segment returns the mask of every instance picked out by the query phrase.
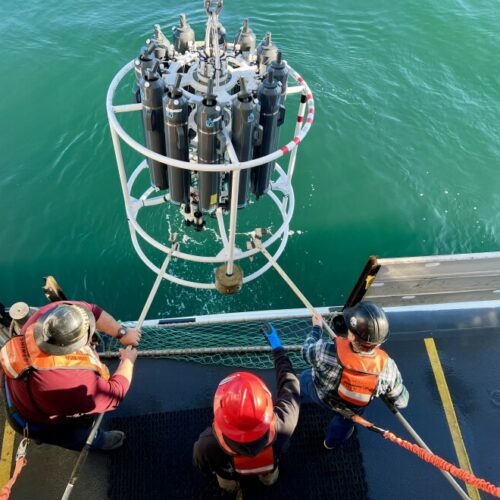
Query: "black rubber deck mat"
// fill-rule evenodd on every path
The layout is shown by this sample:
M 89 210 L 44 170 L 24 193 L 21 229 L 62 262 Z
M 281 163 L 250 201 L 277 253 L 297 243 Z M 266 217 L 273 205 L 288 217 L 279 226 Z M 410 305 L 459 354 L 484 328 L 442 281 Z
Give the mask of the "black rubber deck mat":
M 126 431 L 127 439 L 123 448 L 110 453 L 110 486 L 109 497 L 113 500 L 164 499 L 195 499 L 232 498 L 221 492 L 214 478 L 206 478 L 192 464 L 192 447 L 199 434 L 212 420 L 212 408 L 198 409 L 113 419 L 112 427 Z M 275 486 L 265 487 L 254 478 L 246 478 L 243 487 L 243 499 L 321 499 L 332 498 L 359 500 L 368 498 L 368 491 L 360 449 L 356 434 L 337 452 L 329 452 L 323 448 L 323 430 L 332 414 L 316 406 L 303 405 L 300 420 L 288 452 L 282 456 L 280 463 L 280 476 Z

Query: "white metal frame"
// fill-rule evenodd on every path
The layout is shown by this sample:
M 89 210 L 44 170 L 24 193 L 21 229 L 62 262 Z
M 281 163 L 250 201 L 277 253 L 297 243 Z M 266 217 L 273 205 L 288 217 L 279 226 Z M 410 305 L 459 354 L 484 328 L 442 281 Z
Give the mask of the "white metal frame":
M 230 212 L 229 235 L 225 235 L 225 229 L 220 210 L 217 214 L 219 231 L 224 248 L 214 256 L 201 256 L 182 252 L 177 250 L 172 253 L 174 257 L 195 262 L 208 263 L 218 263 L 227 262 L 227 274 L 232 274 L 234 261 L 249 258 L 261 251 L 256 248 L 244 251 L 235 251 L 235 241 L 237 225 L 237 206 L 240 171 L 246 169 L 261 165 L 290 153 L 287 173 L 276 162 L 276 169 L 279 175 L 278 181 L 272 184 L 267 194 L 275 204 L 282 218 L 283 222 L 277 231 L 262 242 L 264 247 L 269 247 L 281 237 L 281 241 L 273 257 L 277 260 L 285 248 L 288 238 L 289 226 L 295 206 L 295 200 L 292 184 L 298 146 L 307 134 L 314 120 L 314 101 L 310 88 L 304 80 L 293 68 L 289 67 L 289 76 L 295 80 L 297 85 L 288 87 L 287 94 L 301 93 L 303 97 L 299 105 L 294 137 L 284 146 L 265 156 L 245 162 L 239 162 L 232 146 L 229 134 L 225 131 L 226 146 L 231 163 L 219 165 L 218 172 L 233 172 L 232 192 Z M 113 99 L 117 88 L 121 81 L 134 68 L 134 61 L 130 61 L 116 74 L 109 87 L 106 99 L 106 107 L 118 169 L 132 243 L 138 255 L 147 266 L 156 273 L 160 273 L 160 268 L 150 261 L 140 246 L 137 234 L 150 245 L 166 254 L 171 249 L 155 239 L 138 223 L 137 216 L 142 208 L 161 204 L 169 201 L 168 195 L 150 197 L 156 190 L 149 187 L 138 199 L 132 196 L 132 189 L 141 172 L 147 169 L 147 161 L 143 161 L 137 166 L 128 179 L 125 169 L 120 140 L 145 157 L 176 167 L 189 170 L 216 172 L 214 165 L 183 161 L 158 154 L 148 149 L 130 136 L 119 122 L 116 115 L 120 113 L 142 111 L 142 104 L 113 105 Z M 214 289 L 216 284 L 190 281 L 165 272 L 163 278 L 178 284 L 195 288 Z M 268 262 L 259 269 L 243 279 L 243 283 L 247 283 L 257 278 L 270 268 L 272 264 Z M 276 192 L 282 192 L 282 200 L 277 196 Z M 183 90 L 186 95 L 193 96 Z

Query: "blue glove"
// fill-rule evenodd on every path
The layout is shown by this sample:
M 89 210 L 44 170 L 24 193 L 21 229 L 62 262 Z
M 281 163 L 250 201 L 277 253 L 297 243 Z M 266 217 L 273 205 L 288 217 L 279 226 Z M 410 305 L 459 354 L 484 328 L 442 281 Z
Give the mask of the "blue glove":
M 274 350 L 282 347 L 281 341 L 279 337 L 278 332 L 274 326 L 270 323 L 266 323 L 265 326 L 265 330 L 262 330 L 263 333 L 271 347 L 272 350 Z

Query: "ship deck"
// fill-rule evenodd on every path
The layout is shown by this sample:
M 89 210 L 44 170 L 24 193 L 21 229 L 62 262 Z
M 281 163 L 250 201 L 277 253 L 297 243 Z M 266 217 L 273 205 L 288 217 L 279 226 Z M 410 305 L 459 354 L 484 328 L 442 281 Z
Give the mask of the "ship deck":
M 500 405 L 500 334 L 500 303 L 484 302 L 467 306 L 451 304 L 443 308 L 388 308 L 392 334 L 386 345 L 387 352 L 397 361 L 411 396 L 409 407 L 402 413 L 432 450 L 441 457 L 457 465 L 466 457 L 476 475 L 496 484 L 500 483 L 500 456 L 498 452 Z M 112 419 L 198 408 L 210 407 L 214 391 L 220 379 L 236 369 L 231 367 L 210 366 L 166 359 L 138 359 L 134 382 L 125 401 L 119 409 L 105 418 L 104 427 L 109 428 Z M 357 433 L 369 498 L 377 499 L 400 498 L 458 498 L 456 493 L 437 469 L 374 433 L 359 428 Z M 113 489 L 112 464 L 117 458 L 126 459 L 132 472 L 137 467 L 137 481 L 141 481 L 141 467 L 156 468 L 160 454 L 176 453 L 167 443 L 159 440 L 156 446 L 151 446 L 137 454 L 138 443 L 126 442 L 122 449 L 109 453 L 91 452 L 72 494 L 73 499 L 95 499 L 116 498 Z M 47 500 L 61 497 L 78 454 L 46 445 L 31 444 L 28 451 L 28 464 L 13 489 L 11 498 L 17 500 L 32 498 Z M 376 400 L 364 415 L 367 419 L 411 441 L 410 437 L 381 401 Z M 11 471 L 13 455 L 19 438 L 10 434 L 2 419 L 0 431 L 3 436 L 1 462 L 2 483 Z M 295 498 L 313 498 L 311 485 L 322 479 L 309 470 L 303 479 L 303 488 Z M 271 370 L 263 370 L 258 373 L 274 388 L 274 377 Z M 148 481 L 141 483 L 142 498 L 151 498 Z M 272 498 L 281 498 L 279 481 L 272 489 Z M 487 498 L 487 494 L 469 491 L 470 498 Z M 181 498 L 166 490 L 164 498 Z M 302 461 L 302 456 L 290 456 L 289 460 Z M 210 422 L 200 421 L 199 432 Z M 157 470 L 155 474 L 168 476 L 168 471 Z M 192 449 L 193 442 L 184 442 L 183 446 Z M 120 498 L 138 498 L 132 494 L 128 496 L 122 493 Z M 435 345 L 437 356 L 429 356 Z M 193 467 L 188 474 L 199 475 Z M 454 414 L 459 428 L 452 424 Z M 117 362 L 111 361 L 109 367 L 114 368 Z M 347 498 L 350 485 L 345 485 Z M 211 497 L 208 486 L 206 498 Z
M 499 426 L 500 408 L 500 276 L 499 270 L 500 254 L 494 253 L 379 260 L 378 272 L 372 282 L 362 275 L 355 289 L 384 307 L 389 317 L 392 335 L 384 347 L 397 362 L 410 394 L 410 405 L 402 414 L 437 455 L 495 484 L 500 484 Z M 188 481 L 203 485 L 195 497 L 208 498 L 218 497 L 213 484 L 200 482 L 200 474 L 191 464 L 189 458 L 196 435 L 210 424 L 210 408 L 215 389 L 222 378 L 239 368 L 168 359 L 140 358 L 137 362 L 134 381 L 125 401 L 118 410 L 105 416 L 103 427 L 126 424 L 130 438 L 121 449 L 109 453 L 91 452 L 72 493 L 73 499 L 193 498 L 192 489 L 179 487 L 163 458 L 170 455 L 187 457 L 186 462 L 173 468 Z M 320 449 L 322 422 L 313 421 L 314 428 L 301 426 L 302 421 L 311 421 L 311 407 L 303 406 L 296 441 L 302 440 L 302 448 L 292 445 L 280 471 L 280 479 L 264 498 L 318 498 L 327 497 L 387 499 L 458 498 L 457 494 L 439 471 L 398 446 L 362 428 L 355 435 L 356 445 L 351 447 L 362 459 L 346 460 L 340 475 L 339 454 Z M 31 444 L 28 450 L 28 464 L 12 490 L 12 500 L 35 498 L 42 500 L 60 498 L 79 454 L 51 446 Z M 4 484 L 13 470 L 13 459 L 19 439 L 1 418 L 0 432 L 3 437 L 0 464 L 0 484 Z M 376 400 L 363 415 L 375 424 L 411 441 L 411 437 L 382 402 Z M 224 320 L 236 322 L 278 317 L 275 311 L 224 315 Z M 287 478 L 293 472 L 300 479 L 297 490 L 285 494 Z M 336 494 L 319 495 L 316 486 L 324 482 L 327 476 Z M 184 318 L 180 320 L 151 321 L 153 327 L 188 321 L 197 322 L 199 318 Z M 259 375 L 274 389 L 274 373 L 270 370 L 258 370 Z M 157 422 L 174 422 L 182 432 L 170 429 L 171 440 Z M 304 317 L 304 310 L 284 310 L 290 318 Z M 466 492 L 473 499 L 489 497 L 469 487 Z M 304 334 L 303 324 L 290 338 L 301 339 Z M 211 324 L 222 318 L 212 316 L 201 319 Z M 184 431 L 190 421 L 193 427 L 187 435 Z M 118 362 L 112 360 L 108 362 L 112 371 Z M 314 456 L 303 456 L 297 449 L 309 454 L 311 448 Z M 321 467 L 311 467 L 315 460 L 321 462 Z M 308 431 L 313 441 L 308 449 Z M 181 416 L 190 414 L 184 425 Z M 180 434 L 193 437 L 179 439 Z M 169 482 L 177 484 L 175 492 Z M 349 455 L 342 452 L 341 461 Z

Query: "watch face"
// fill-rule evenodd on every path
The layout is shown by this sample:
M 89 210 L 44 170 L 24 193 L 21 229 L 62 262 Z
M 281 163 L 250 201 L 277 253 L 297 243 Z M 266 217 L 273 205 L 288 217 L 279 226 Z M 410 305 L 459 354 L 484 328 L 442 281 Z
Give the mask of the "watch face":
M 118 330 L 119 338 L 125 337 L 124 336 L 126 335 L 127 331 L 128 330 L 124 327 L 122 327 Z

